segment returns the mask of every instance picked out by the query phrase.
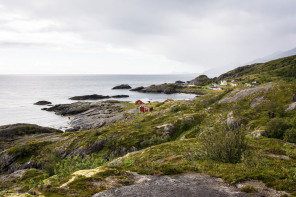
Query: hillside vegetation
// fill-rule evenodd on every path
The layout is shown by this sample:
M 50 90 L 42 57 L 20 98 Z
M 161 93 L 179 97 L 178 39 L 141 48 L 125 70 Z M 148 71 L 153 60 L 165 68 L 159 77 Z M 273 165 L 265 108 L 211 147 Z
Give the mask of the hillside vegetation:
M 275 60 L 265 63 L 261 63 L 255 64 L 239 67 L 224 74 L 223 74 L 217 78 L 220 79 L 228 79 L 237 78 L 254 80 L 254 79 L 258 80 L 262 83 L 269 82 L 277 80 L 291 80 L 295 79 L 296 75 L 296 56 L 291 56 L 289 57 L 283 58 Z
M 0 195 L 11 195 L 28 192 L 46 196 L 90 196 L 108 189 L 134 184 L 135 180 L 133 173 L 157 175 L 172 175 L 193 172 L 202 173 L 221 178 L 233 185 L 248 183 L 255 180 L 263 182 L 266 186 L 296 196 L 296 105 L 294 106 L 293 96 L 296 92 L 296 55 L 262 64 L 258 64 L 239 68 L 218 77 L 225 79 L 257 80 L 261 83 L 252 87 L 233 87 L 229 86 L 220 91 L 210 91 L 194 100 L 186 101 L 154 102 L 150 105 L 154 107 L 154 112 L 130 114 L 126 110 L 127 121 L 119 121 L 112 125 L 97 129 L 74 132 L 37 134 L 29 135 L 11 142 L 0 142 L 1 150 L 0 156 L 3 162 L 13 157 L 13 169 L 1 164 L 1 170 L 4 174 L 0 176 Z M 260 189 L 247 184 L 242 190 L 257 193 Z M 129 109 L 137 107 L 132 104 L 125 107 Z

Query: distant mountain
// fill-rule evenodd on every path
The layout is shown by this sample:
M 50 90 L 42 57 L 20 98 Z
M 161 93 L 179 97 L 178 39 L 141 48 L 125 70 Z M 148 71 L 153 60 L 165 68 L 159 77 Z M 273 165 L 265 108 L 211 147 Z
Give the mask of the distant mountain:
M 296 48 L 286 51 L 282 52 L 284 51 L 274 53 L 268 56 L 261 58 L 259 58 L 250 62 L 249 64 L 259 63 L 263 63 L 273 60 L 285 57 L 296 55 Z

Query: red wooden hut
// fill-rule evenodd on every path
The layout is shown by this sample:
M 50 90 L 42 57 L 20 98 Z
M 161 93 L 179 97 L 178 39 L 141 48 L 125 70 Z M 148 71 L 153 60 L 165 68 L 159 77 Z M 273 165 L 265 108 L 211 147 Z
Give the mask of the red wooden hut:
M 139 111 L 142 112 L 149 112 L 153 111 L 153 107 L 147 107 L 143 105 L 141 107 L 140 105 Z
M 140 105 L 141 105 L 145 103 L 140 100 L 137 100 L 135 103 L 135 104 Z

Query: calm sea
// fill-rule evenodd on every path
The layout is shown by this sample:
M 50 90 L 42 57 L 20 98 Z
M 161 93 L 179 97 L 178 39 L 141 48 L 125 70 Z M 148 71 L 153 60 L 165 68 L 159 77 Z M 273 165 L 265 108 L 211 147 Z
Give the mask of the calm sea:
M 0 75 L 0 125 L 19 123 L 29 123 L 61 129 L 68 127 L 67 118 L 55 115 L 54 113 L 40 110 L 45 106 L 37 106 L 32 104 L 40 100 L 46 100 L 56 104 L 72 103 L 72 101 L 67 98 L 74 96 L 93 94 L 110 95 L 108 96 L 123 94 L 129 95 L 129 98 L 117 99 L 123 101 L 134 101 L 140 99 L 156 101 L 162 101 L 168 98 L 176 100 L 190 99 L 194 98 L 194 95 L 184 94 L 174 94 L 170 95 L 162 94 L 152 94 L 133 92 L 126 90 L 112 90 L 112 87 L 122 84 L 128 84 L 133 87 L 146 86 L 154 84 L 158 84 L 174 82 L 178 80 L 187 81 L 196 77 L 197 76 L 192 74 L 190 75 L 64 75 L 66 76 L 58 75 L 53 76 L 45 75 Z

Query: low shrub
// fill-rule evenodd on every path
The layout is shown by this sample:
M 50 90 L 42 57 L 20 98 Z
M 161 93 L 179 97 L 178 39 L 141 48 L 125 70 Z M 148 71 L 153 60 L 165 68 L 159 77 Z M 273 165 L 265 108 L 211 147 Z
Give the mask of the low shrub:
M 72 173 L 79 170 L 96 168 L 96 167 L 100 166 L 106 162 L 105 160 L 100 157 L 96 157 L 93 153 L 93 155 L 89 155 L 84 158 L 77 156 L 72 157 L 70 156 L 63 160 L 57 163 L 55 168 L 54 170 L 55 174 L 59 176 L 64 178 L 71 174 Z
M 241 190 L 242 192 L 251 193 L 256 192 L 255 188 L 252 186 L 247 185 L 247 186 L 242 187 Z
M 280 118 L 275 118 L 270 121 L 269 121 L 267 125 L 268 137 L 272 138 L 283 139 L 285 134 L 285 131 L 289 129 L 290 127 L 291 126 L 282 119 Z
M 290 128 L 292 129 L 288 129 L 285 133 L 284 136 L 284 140 L 292 143 L 296 143 L 296 129 L 294 128 Z
M 232 130 L 226 131 L 221 127 L 216 127 L 205 132 L 201 135 L 201 139 L 202 147 L 204 153 L 206 157 L 217 161 L 228 163 L 237 163 L 241 161 L 243 153 L 246 149 L 247 145 L 245 138 L 245 134 L 246 133 L 241 130 Z
M 170 111 L 175 113 L 180 111 L 184 111 L 188 109 L 188 106 L 184 104 L 181 105 L 177 106 L 176 106 L 171 109 L 172 110 Z

